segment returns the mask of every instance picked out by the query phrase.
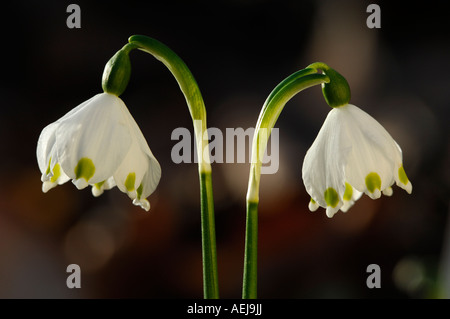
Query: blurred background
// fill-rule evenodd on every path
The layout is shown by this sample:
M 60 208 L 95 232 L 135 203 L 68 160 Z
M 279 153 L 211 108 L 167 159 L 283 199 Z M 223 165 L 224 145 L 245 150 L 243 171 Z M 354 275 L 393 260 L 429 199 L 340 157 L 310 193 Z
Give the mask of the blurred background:
M 221 129 L 254 127 L 264 101 L 274 87 L 287 76 L 313 62 L 323 61 L 346 77 L 352 90 L 352 103 L 362 108 L 379 121 L 402 147 L 405 169 L 413 185 L 412 195 L 395 186 L 393 196 L 372 200 L 365 195 L 345 214 L 340 212 L 329 220 L 322 208 L 312 214 L 307 208 L 309 200 L 301 178 L 301 168 L 304 156 L 319 130 L 329 110 L 318 87 L 302 92 L 287 104 L 276 125 L 279 129 L 280 166 L 276 174 L 263 176 L 261 181 L 259 229 L 259 276 L 258 289 L 260 298 L 448 298 L 450 294 L 450 226 L 449 213 L 450 150 L 448 121 L 450 101 L 449 34 L 445 2 L 433 1 L 424 6 L 411 2 L 373 1 L 381 7 L 381 29 L 369 29 L 366 24 L 368 1 L 275 1 L 271 0 L 181 1 L 152 2 L 150 1 L 75 1 L 81 7 L 81 29 L 69 29 L 66 24 L 68 1 L 29 1 L 3 5 L 1 24 L 2 41 L 0 143 L 2 150 L 0 176 L 0 298 L 202 298 L 199 186 L 196 164 L 174 164 L 169 154 L 177 141 L 170 140 L 172 131 L 178 127 L 193 128 L 183 96 L 170 72 L 150 55 L 137 51 L 131 53 L 132 74 L 129 86 L 122 97 L 139 125 L 162 168 L 162 179 L 155 193 L 150 196 L 151 209 L 147 214 L 116 188 L 94 199 L 89 189 L 79 191 L 69 182 L 44 194 L 41 190 L 40 172 L 36 160 L 36 146 L 41 129 L 101 90 L 101 78 L 104 65 L 132 34 L 143 34 L 160 40 L 181 56 L 197 79 L 208 111 L 208 126 Z M 215 164 L 213 168 L 220 294 L 224 298 L 240 298 L 244 249 L 245 201 L 249 164 Z M 381 268 L 381 289 L 370 289 L 366 286 L 367 266 L 375 263 Z M 81 268 L 81 289 L 67 289 L 68 264 L 78 264 Z

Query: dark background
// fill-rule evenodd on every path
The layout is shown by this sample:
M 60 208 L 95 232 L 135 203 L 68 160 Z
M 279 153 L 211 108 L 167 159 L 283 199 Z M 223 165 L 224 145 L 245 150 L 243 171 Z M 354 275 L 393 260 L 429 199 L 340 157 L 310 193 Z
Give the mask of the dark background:
M 449 170 L 450 152 L 448 122 L 450 98 L 448 13 L 444 2 L 428 1 L 424 4 L 381 2 L 381 29 L 369 29 L 366 25 L 368 1 L 307 1 L 236 0 L 232 1 L 169 1 L 162 3 L 131 1 L 76 1 L 81 8 L 81 29 L 69 29 L 66 25 L 68 1 L 28 1 L 2 5 L 1 34 L 2 45 L 0 86 L 1 106 L 0 125 L 1 165 L 0 176 L 0 298 L 202 298 L 201 250 L 198 177 L 196 164 L 174 164 L 170 157 L 172 146 L 171 133 L 177 127 L 187 127 L 192 133 L 192 124 L 183 96 L 170 72 L 151 56 L 141 52 L 131 52 L 132 74 L 129 86 L 122 97 L 141 128 L 162 168 L 162 179 L 155 193 L 149 197 L 152 207 L 148 213 L 132 205 L 128 197 L 116 188 L 95 199 L 88 190 L 79 191 L 69 182 L 43 195 L 35 152 L 40 130 L 101 90 L 101 76 L 105 64 L 132 34 L 143 34 L 160 40 L 182 57 L 196 78 L 202 92 L 208 112 L 208 126 L 220 128 L 254 127 L 260 109 L 271 90 L 287 76 L 313 62 L 322 61 L 344 74 L 352 90 L 352 103 L 367 111 L 385 127 L 402 147 L 406 172 L 414 185 L 411 196 L 396 186 L 393 196 L 374 200 L 364 195 L 348 213 L 327 218 L 322 208 L 312 214 L 307 208 L 309 199 L 300 176 L 303 158 L 329 111 L 318 87 L 302 92 L 288 103 L 276 126 L 280 129 L 280 169 L 276 174 L 262 176 L 260 197 L 259 268 L 258 297 L 264 298 L 446 298 L 450 296 Z M 245 198 L 249 164 L 212 164 L 215 202 L 220 294 L 222 298 L 241 298 L 245 216 Z M 82 289 L 68 289 L 66 267 L 72 263 L 80 265 L 82 273 Z M 377 263 L 381 269 L 381 289 L 368 289 L 366 267 Z

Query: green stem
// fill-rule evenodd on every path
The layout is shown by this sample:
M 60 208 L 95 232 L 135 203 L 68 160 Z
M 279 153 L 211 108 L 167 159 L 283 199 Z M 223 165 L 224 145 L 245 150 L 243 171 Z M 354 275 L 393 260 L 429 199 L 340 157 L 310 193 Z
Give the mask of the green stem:
M 263 106 L 256 125 L 252 146 L 252 161 L 250 169 L 247 197 L 247 206 L 246 229 L 245 244 L 244 267 L 242 296 L 245 300 L 249 298 L 253 299 L 257 298 L 257 261 L 258 215 L 259 189 L 262 161 L 271 132 L 286 103 L 298 93 L 305 89 L 319 84 L 328 83 L 329 79 L 327 75 L 316 73 L 317 69 L 313 66 L 297 72 L 288 77 L 279 84 L 271 93 L 265 102 Z
M 211 171 L 207 133 L 206 116 L 206 111 L 203 99 L 195 79 L 183 60 L 168 47 L 155 39 L 140 35 L 134 35 L 129 38 L 129 44 L 123 49 L 128 50 L 137 48 L 150 54 L 163 63 L 171 72 L 177 81 L 185 97 L 193 122 L 197 146 L 201 201 L 201 216 L 202 250 L 203 277 L 204 295 L 204 299 L 219 299 L 216 244 L 214 210 Z
M 245 243 L 244 266 L 242 299 L 257 299 L 257 251 L 258 229 L 258 202 L 251 202 L 247 201 L 247 209 L 246 226 Z
M 215 224 L 213 200 L 211 172 L 205 172 L 200 174 L 201 178 L 201 212 L 202 245 L 203 247 L 202 252 L 203 270 L 204 294 L 205 298 L 219 298 L 218 283 L 217 258 L 215 234 Z

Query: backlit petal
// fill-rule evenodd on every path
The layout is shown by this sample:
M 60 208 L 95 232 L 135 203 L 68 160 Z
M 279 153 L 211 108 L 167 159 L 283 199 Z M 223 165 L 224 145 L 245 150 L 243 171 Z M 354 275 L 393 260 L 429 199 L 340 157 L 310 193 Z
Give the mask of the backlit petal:
M 123 117 L 122 109 L 126 107 L 122 101 L 117 97 L 111 94 L 103 93 L 95 96 L 75 112 L 68 116 L 64 116 L 60 121 L 56 131 L 56 149 L 60 163 L 65 173 L 72 179 L 78 179 L 75 169 L 82 158 L 87 158 L 91 160 L 95 168 L 95 173 L 86 182 L 93 184 L 103 181 L 110 177 L 122 162 L 128 152 L 131 143 L 131 139 L 128 126 L 126 121 Z M 79 182 L 80 186 L 84 186 L 84 183 Z
M 327 217 L 332 217 L 339 209 L 345 213 L 364 192 L 373 199 L 377 199 L 382 195 L 391 196 L 393 192 L 391 187 L 394 182 L 410 193 L 412 186 L 403 169 L 401 148 L 389 134 L 376 120 L 356 106 L 348 104 L 334 109 L 330 111 L 315 140 L 305 157 L 302 169 L 302 175 L 306 190 L 314 201 L 314 206 L 310 202 L 309 207 L 315 209 L 317 205 L 326 208 Z

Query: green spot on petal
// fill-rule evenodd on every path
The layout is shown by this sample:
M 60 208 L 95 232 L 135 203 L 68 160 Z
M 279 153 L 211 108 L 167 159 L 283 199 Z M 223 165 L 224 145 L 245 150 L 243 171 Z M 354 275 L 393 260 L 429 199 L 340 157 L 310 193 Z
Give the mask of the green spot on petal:
M 133 172 L 131 173 L 129 173 L 124 184 L 126 188 L 129 192 L 133 191 L 135 188 L 135 173 Z
M 409 180 L 407 176 L 403 167 L 404 166 L 401 166 L 398 171 L 398 174 L 400 182 L 401 182 L 405 185 L 407 185 Z
M 104 181 L 100 182 L 93 185 L 98 189 L 102 189 L 101 188 L 105 182 L 106 181 Z
M 312 197 L 310 200 L 311 203 L 316 204 L 316 202 Z
M 346 186 L 345 191 L 343 196 L 343 200 L 348 201 L 350 201 L 352 199 L 353 191 L 353 187 L 351 185 L 346 182 L 345 185 Z
M 87 182 L 94 175 L 95 171 L 95 167 L 92 160 L 89 158 L 85 157 L 80 159 L 77 165 L 74 170 L 76 178 L 77 179 L 84 178 Z
M 335 189 L 330 187 L 324 193 L 324 198 L 328 206 L 335 207 L 336 207 L 339 202 L 339 199 L 338 194 Z
M 366 186 L 370 193 L 372 193 L 377 189 L 381 190 L 381 179 L 379 175 L 377 173 L 373 172 L 371 173 L 369 173 L 366 178 L 365 181 Z
M 61 168 L 59 163 L 56 163 L 54 167 L 53 168 L 53 175 L 50 180 L 50 182 L 55 183 L 60 176 L 61 174 Z
M 51 171 L 50 168 L 51 161 L 51 157 L 50 157 L 47 169 L 46 170 L 45 175 L 51 174 L 50 173 Z
M 139 199 L 139 201 L 142 195 L 143 189 L 143 185 L 142 182 L 136 191 L 137 195 L 137 199 Z

